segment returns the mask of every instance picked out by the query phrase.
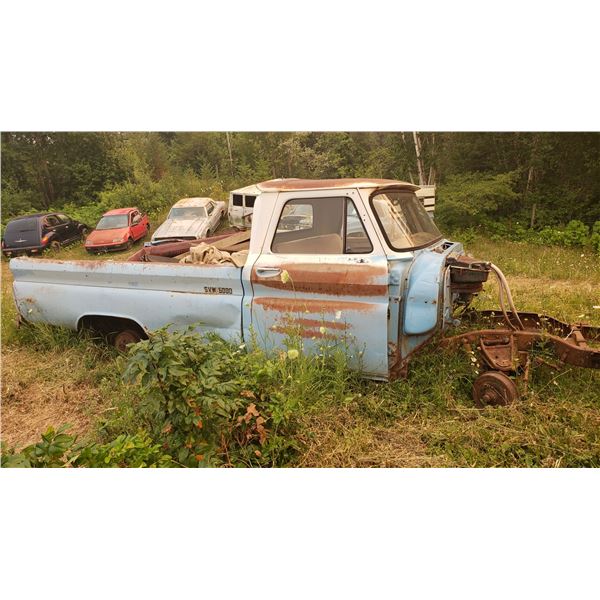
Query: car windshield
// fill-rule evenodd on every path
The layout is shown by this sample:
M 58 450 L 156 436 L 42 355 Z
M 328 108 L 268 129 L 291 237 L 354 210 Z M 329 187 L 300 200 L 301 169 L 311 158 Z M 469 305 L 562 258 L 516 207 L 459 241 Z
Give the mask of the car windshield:
M 103 216 L 97 225 L 95 230 L 101 230 L 116 229 L 123 228 L 128 226 L 128 217 L 127 213 L 122 215 L 113 215 Z
M 443 237 L 432 219 L 425 210 L 421 202 L 412 191 L 391 191 L 375 194 L 370 201 L 390 246 L 395 250 L 401 251 L 426 246 Z
M 206 209 L 203 207 L 176 207 L 172 208 L 169 214 L 169 219 L 188 220 L 192 220 L 200 218 L 207 218 Z

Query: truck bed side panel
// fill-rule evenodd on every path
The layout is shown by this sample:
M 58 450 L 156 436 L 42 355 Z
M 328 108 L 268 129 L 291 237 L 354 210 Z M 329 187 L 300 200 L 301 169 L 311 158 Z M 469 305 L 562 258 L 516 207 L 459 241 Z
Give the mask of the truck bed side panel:
M 196 323 L 200 331 L 214 331 L 226 339 L 238 339 L 241 334 L 241 309 L 243 294 L 240 268 L 225 266 L 209 266 L 101 261 L 56 261 L 25 259 L 14 259 L 11 263 L 14 279 L 14 293 L 19 311 L 25 319 L 76 328 L 84 315 L 106 315 L 132 319 L 144 328 L 150 330 L 169 324 L 179 328 Z

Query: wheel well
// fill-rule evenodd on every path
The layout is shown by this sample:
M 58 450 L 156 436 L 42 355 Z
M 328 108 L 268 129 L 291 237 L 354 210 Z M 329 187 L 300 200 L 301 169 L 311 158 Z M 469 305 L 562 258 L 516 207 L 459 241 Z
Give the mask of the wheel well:
M 146 332 L 136 321 L 127 318 L 103 315 L 85 315 L 79 320 L 77 330 L 90 330 L 95 333 L 104 336 L 108 336 L 117 333 L 126 329 L 131 329 L 139 333 L 142 339 L 146 339 L 148 336 Z

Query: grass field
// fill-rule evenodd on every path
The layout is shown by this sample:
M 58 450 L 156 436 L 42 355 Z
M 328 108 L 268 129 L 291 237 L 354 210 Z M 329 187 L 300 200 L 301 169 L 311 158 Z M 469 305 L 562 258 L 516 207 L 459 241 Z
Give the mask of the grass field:
M 477 410 L 470 397 L 474 370 L 468 355 L 463 350 L 443 352 L 430 346 L 415 357 L 407 380 L 378 384 L 349 377 L 339 382 L 340 393 L 334 395 L 320 394 L 304 380 L 288 390 L 292 394 L 320 396 L 304 406 L 297 436 L 299 451 L 295 466 L 509 466 L 600 466 L 600 373 L 565 366 L 557 371 L 543 364 L 534 369 L 528 391 L 518 403 L 506 408 Z M 7 261 L 2 259 L 2 441 L 17 448 L 35 441 L 49 425 L 72 424 L 72 430 L 83 439 L 100 439 L 106 432 L 102 425 L 109 417 L 113 424 L 122 422 L 124 428 L 133 426 L 128 409 L 137 399 L 138 389 L 121 381 L 124 359 L 110 349 L 62 330 L 40 329 L 35 335 L 14 326 L 15 311 L 11 296 L 11 277 Z M 470 254 L 496 263 L 507 276 L 518 308 L 551 314 L 567 321 L 587 321 L 600 326 L 600 275 L 600 259 L 588 252 L 477 239 L 468 246 Z M 476 301 L 479 308 L 497 308 L 496 289 L 491 282 Z M 89 258 L 81 245 L 60 250 L 60 259 Z M 106 256 L 114 260 L 123 260 L 129 252 Z

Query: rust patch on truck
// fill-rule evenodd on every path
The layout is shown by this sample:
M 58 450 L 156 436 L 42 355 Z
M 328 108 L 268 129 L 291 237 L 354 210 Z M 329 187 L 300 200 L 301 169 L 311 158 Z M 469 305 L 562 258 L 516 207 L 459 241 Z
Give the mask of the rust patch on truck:
M 294 323 L 300 325 L 304 327 L 325 327 L 330 329 L 343 330 L 347 330 L 349 327 L 348 323 L 339 321 L 321 321 L 314 319 L 299 318 L 297 319 L 293 319 Z
M 256 267 L 252 269 L 251 281 L 255 284 L 271 288 L 289 291 L 341 296 L 384 296 L 388 294 L 387 277 L 387 268 L 378 267 L 367 265 L 349 265 L 345 267 L 335 264 L 285 264 L 285 269 L 291 279 L 285 283 L 278 277 L 263 278 L 258 276 L 256 272 Z
M 375 187 L 394 184 L 407 187 L 410 189 L 418 189 L 418 186 L 405 182 L 388 179 L 366 178 L 349 178 L 313 180 L 311 179 L 297 179 L 292 178 L 288 179 L 270 180 L 256 184 L 261 191 L 283 191 L 344 188 L 349 189 L 357 187 Z
M 285 313 L 296 313 L 319 314 L 335 313 L 341 311 L 343 316 L 343 311 L 351 311 L 368 313 L 376 309 L 376 305 L 368 302 L 357 302 L 334 300 L 294 299 L 273 297 L 259 297 L 252 301 L 266 310 Z
M 348 323 L 337 321 L 332 321 L 295 317 L 290 314 L 284 314 L 269 330 L 284 334 L 297 334 L 304 338 L 330 339 L 329 340 L 337 339 L 337 335 L 332 330 L 343 332 L 350 327 Z
M 296 333 L 305 339 L 323 339 L 332 340 L 337 339 L 337 336 L 333 333 L 325 331 L 321 331 L 320 329 L 308 329 L 304 327 L 293 328 L 283 325 L 272 325 L 269 329 L 274 332 L 284 334 Z

